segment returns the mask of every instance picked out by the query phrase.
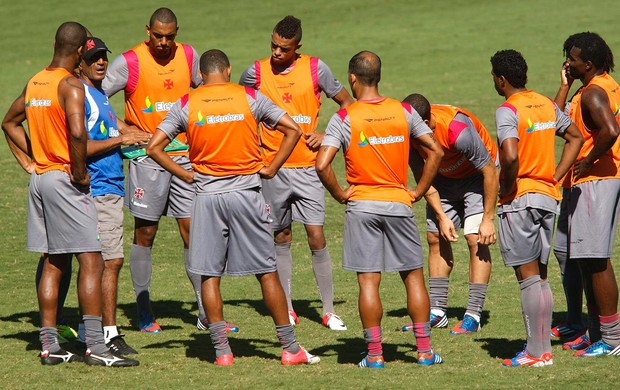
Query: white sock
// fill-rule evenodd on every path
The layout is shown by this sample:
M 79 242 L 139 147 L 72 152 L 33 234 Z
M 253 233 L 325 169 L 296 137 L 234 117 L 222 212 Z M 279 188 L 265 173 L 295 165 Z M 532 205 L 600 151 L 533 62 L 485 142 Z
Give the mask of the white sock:
M 437 309 L 431 309 L 431 313 L 439 317 L 441 317 L 445 315 L 445 312 L 443 310 Z
M 116 325 L 111 325 L 113 326 L 104 326 L 103 328 L 105 343 L 109 343 L 111 339 L 119 335 Z

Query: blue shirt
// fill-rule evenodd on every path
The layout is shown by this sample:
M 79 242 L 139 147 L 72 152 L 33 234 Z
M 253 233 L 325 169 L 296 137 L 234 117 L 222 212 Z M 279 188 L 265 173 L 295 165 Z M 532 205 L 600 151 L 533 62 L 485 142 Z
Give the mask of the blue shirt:
M 91 180 L 90 184 L 93 197 L 109 194 L 113 194 L 124 196 L 124 180 L 123 163 L 120 152 L 120 146 L 105 153 L 92 157 L 87 160 L 87 167 L 88 171 L 91 175 Z M 86 127 L 89 134 L 89 139 L 94 140 L 106 140 L 110 138 L 119 136 L 119 132 L 117 126 L 116 116 L 110 103 L 104 92 L 95 88 L 85 84 L 85 107 Z

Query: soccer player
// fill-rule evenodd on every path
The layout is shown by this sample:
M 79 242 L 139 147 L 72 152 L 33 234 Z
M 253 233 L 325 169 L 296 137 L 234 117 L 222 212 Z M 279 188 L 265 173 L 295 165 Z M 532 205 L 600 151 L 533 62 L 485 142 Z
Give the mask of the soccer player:
M 497 51 L 491 58 L 492 75 L 496 91 L 507 100 L 495 112 L 501 169 L 498 214 L 499 240 L 501 252 L 505 265 L 513 268 L 520 287 L 522 310 L 527 338 L 526 347 L 513 358 L 503 360 L 503 366 L 532 366 L 539 367 L 553 364 L 550 336 L 553 298 L 547 276 L 547 264 L 558 202 L 561 197 L 557 184 L 575 160 L 583 141 L 579 131 L 566 115 L 562 113 L 552 100 L 526 88 L 527 76 L 527 64 L 521 54 L 514 50 Z M 559 163 L 555 166 L 554 140 L 556 135 L 564 139 L 565 143 Z
M 410 105 L 379 95 L 378 85 L 381 75 L 381 61 L 377 55 L 367 50 L 354 55 L 349 63 L 348 78 L 353 95 L 358 100 L 348 107 L 337 112 L 330 120 L 316 163 L 317 172 L 324 186 L 338 202 L 347 204 L 345 220 L 343 268 L 357 273 L 359 289 L 359 311 L 363 328 L 364 338 L 368 345 L 368 355 L 359 363 L 359 367 L 384 368 L 381 323 L 383 312 L 379 290 L 382 271 L 399 273 L 406 287 L 408 312 L 413 322 L 413 332 L 417 340 L 418 364 L 427 365 L 441 363 L 444 359 L 432 351 L 430 342 L 429 299 L 424 282 L 422 248 L 411 205 L 427 192 L 438 169 L 443 153 L 431 130 Z M 417 186 L 413 192 L 407 189 L 408 166 L 410 142 L 415 143 L 428 156 Z M 348 187 L 342 190 L 331 166 L 332 161 L 340 148 L 344 150 Z
M 434 211 L 431 203 L 427 203 L 427 239 L 429 246 L 429 279 L 431 310 L 430 319 L 431 327 L 446 327 L 448 323 L 446 314 L 447 308 L 449 279 L 454 263 L 451 242 L 454 236 L 446 238 L 440 234 L 439 220 L 449 219 L 457 229 L 462 227 L 469 249 L 469 297 L 467 309 L 462 320 L 450 330 L 452 334 L 466 334 L 479 331 L 482 308 L 486 297 L 491 271 L 491 258 L 488 246 L 496 242 L 496 234 L 494 224 L 496 198 L 498 187 L 498 173 L 496 164 L 497 147 L 484 126 L 474 115 L 461 108 L 446 105 L 430 104 L 422 94 L 411 94 L 405 98 L 404 102 L 411 104 L 433 131 L 444 152 L 444 156 L 433 184 L 441 199 L 438 212 Z M 421 154 L 415 144 L 410 154 L 422 164 L 426 156 Z M 406 324 L 402 330 L 410 330 L 412 324 Z
M 299 320 L 292 304 L 292 257 L 291 252 L 292 232 L 291 221 L 298 221 L 304 224 L 312 257 L 312 266 L 322 302 L 322 324 L 332 330 L 347 330 L 340 317 L 335 314 L 333 299 L 332 265 L 323 230 L 325 215 L 324 190 L 314 168 L 317 151 L 324 135 L 317 132 L 319 108 L 321 104 L 321 91 L 343 108 L 354 101 L 340 82 L 335 79 L 329 67 L 320 59 L 296 52 L 301 48 L 302 30 L 300 20 L 292 16 L 287 16 L 276 24 L 271 37 L 271 57 L 256 62 L 244 71 L 239 84 L 256 88 L 281 107 L 299 124 L 304 133 L 290 157 L 275 177 L 262 182 L 264 196 L 271 209 L 278 273 L 285 292 L 291 324 L 297 324 Z M 282 135 L 264 130 L 262 137 L 263 158 L 266 164 L 270 164 L 281 143 Z
M 13 102 L 2 123 L 11 149 L 22 166 L 33 166 L 29 188 L 28 217 L 28 250 L 44 254 L 45 259 L 37 292 L 41 317 L 40 337 L 42 346 L 40 357 L 42 365 L 51 365 L 84 360 L 59 347 L 56 325 L 59 285 L 64 271 L 75 253 L 80 266 L 78 289 L 78 297 L 85 327 L 87 351 L 85 360 L 88 365 L 119 366 L 136 366 L 138 362 L 113 353 L 105 344 L 102 329 L 101 279 L 104 265 L 97 230 L 97 213 L 90 192 L 90 177 L 86 168 L 87 142 L 88 137 L 85 127 L 84 102 L 84 86 L 72 73 L 79 63 L 86 39 L 86 29 L 78 23 L 65 21 L 56 31 L 53 58 L 49 66 L 31 78 L 20 96 Z M 23 120 L 28 120 L 29 136 L 24 129 Z
M 620 85 L 607 73 L 614 68 L 613 55 L 608 45 L 597 33 L 582 33 L 574 42 L 568 57 L 568 68 L 570 76 L 581 81 L 583 86 L 579 94 L 573 98 L 574 110 L 572 117 L 584 136 L 585 142 L 574 166 L 569 208 L 570 221 L 569 246 L 569 261 L 578 261 L 583 278 L 587 301 L 594 304 L 599 316 L 601 338 L 585 349 L 575 352 L 575 356 L 586 357 L 606 355 L 620 355 L 620 328 L 618 320 L 618 288 L 611 261 L 612 252 L 620 208 L 620 172 L 617 167 L 620 156 L 620 146 L 618 142 L 620 114 Z
M 205 52 L 200 59 L 200 70 L 204 85 L 184 96 L 174 105 L 153 136 L 147 148 L 147 153 L 164 168 L 187 183 L 194 183 L 196 190 L 190 236 L 189 270 L 202 276 L 202 297 L 208 320 L 211 339 L 216 352 L 215 365 L 233 365 L 233 355 L 228 342 L 223 314 L 220 281 L 223 274 L 236 275 L 255 275 L 260 283 L 265 303 L 272 316 L 283 349 L 281 360 L 285 365 L 318 363 L 320 359 L 310 354 L 296 342 L 293 325 L 289 323 L 284 293 L 276 272 L 275 249 L 269 223 L 269 210 L 260 192 L 260 177 L 272 178 L 292 151 L 301 134 L 301 129 L 284 111 L 256 90 L 230 83 L 231 66 L 227 57 L 222 51 L 215 49 Z M 270 165 L 262 163 L 257 124 L 264 121 L 272 129 L 283 134 L 281 145 Z M 181 133 L 186 133 L 190 145 L 189 154 L 193 170 L 187 170 L 175 163 L 164 151 L 164 146 Z
M 107 95 L 111 96 L 124 89 L 125 107 L 125 121 L 152 135 L 173 103 L 201 83 L 199 72 L 198 55 L 192 47 L 175 41 L 178 30 L 176 15 L 169 8 L 159 8 L 152 15 L 146 29 L 148 39 L 118 57 L 111 63 L 102 85 Z M 158 228 L 160 217 L 164 215 L 176 218 L 183 243 L 185 264 L 188 260 L 190 216 L 193 188 L 164 170 L 149 157 L 138 157 L 130 161 L 125 203 L 135 220 L 134 239 L 130 254 L 130 270 L 137 303 L 140 331 L 155 333 L 162 331 L 152 312 L 150 301 L 150 288 L 152 269 L 152 248 Z M 200 297 L 200 276 L 188 273 L 199 307 L 198 329 L 205 329 L 205 316 Z M 186 151 L 170 152 L 176 162 L 186 168 L 190 167 Z M 181 135 L 178 140 L 185 143 L 185 136 Z
M 127 127 L 122 129 L 122 135 L 117 127 L 117 118 L 107 97 L 100 87 L 108 66 L 107 47 L 101 39 L 95 37 L 87 38 L 84 55 L 79 66 L 80 80 L 85 84 L 85 103 L 86 125 L 89 136 L 87 147 L 87 167 L 91 177 L 91 190 L 97 211 L 104 267 L 102 281 L 103 307 L 103 328 L 106 345 L 120 355 L 134 354 L 138 352 L 126 343 L 116 327 L 116 317 L 118 277 L 124 261 L 123 244 L 123 212 L 124 180 L 123 164 L 120 152 L 120 146 L 149 142 L 150 135 L 145 132 Z M 78 333 L 83 337 L 83 327 Z M 121 120 L 118 125 L 124 124 Z

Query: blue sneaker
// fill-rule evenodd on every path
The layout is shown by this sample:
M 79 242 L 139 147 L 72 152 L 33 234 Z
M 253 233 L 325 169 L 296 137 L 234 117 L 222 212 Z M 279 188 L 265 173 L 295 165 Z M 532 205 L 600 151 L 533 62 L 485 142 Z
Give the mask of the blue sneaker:
M 463 320 L 459 321 L 456 326 L 451 329 L 450 333 L 454 335 L 463 334 L 469 334 L 480 331 L 480 323 L 475 318 L 471 316 L 466 314 L 463 318 Z
M 141 332 L 152 333 L 158 333 L 162 331 L 161 327 L 157 323 L 154 319 L 152 314 L 144 311 L 139 312 L 139 321 L 138 326 Z
M 447 327 L 448 323 L 447 315 L 445 313 L 442 315 L 437 315 L 431 312 L 430 315 L 430 322 L 431 328 L 443 328 Z M 413 323 L 406 323 L 408 324 L 403 325 L 401 329 L 403 332 L 412 331 L 413 331 Z
M 593 357 L 598 356 L 611 355 L 620 356 L 620 345 L 615 347 L 608 344 L 602 340 L 599 340 L 587 348 L 582 350 L 576 351 L 573 356 L 580 357 Z
M 428 366 L 436 364 L 440 364 L 443 363 L 443 359 L 439 354 L 432 351 L 432 350 L 428 353 L 418 353 L 418 365 L 423 365 Z
M 363 368 L 384 368 L 384 359 L 382 355 L 378 355 L 380 356 L 373 356 L 375 357 L 367 356 L 363 359 L 363 360 L 359 362 L 358 367 Z

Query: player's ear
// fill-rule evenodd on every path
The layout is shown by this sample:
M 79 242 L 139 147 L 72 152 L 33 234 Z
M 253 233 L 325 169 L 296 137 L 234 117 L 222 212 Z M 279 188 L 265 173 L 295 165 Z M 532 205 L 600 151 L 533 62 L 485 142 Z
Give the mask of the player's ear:
M 226 70 L 226 75 L 229 82 L 230 80 L 230 79 L 232 67 L 233 66 L 229 65 Z
M 147 24 L 145 27 L 147 36 L 151 37 L 150 36 L 150 25 Z

